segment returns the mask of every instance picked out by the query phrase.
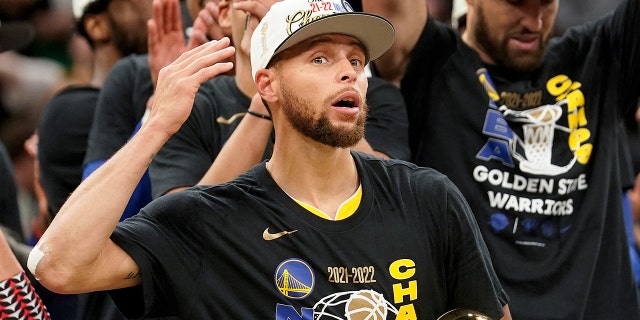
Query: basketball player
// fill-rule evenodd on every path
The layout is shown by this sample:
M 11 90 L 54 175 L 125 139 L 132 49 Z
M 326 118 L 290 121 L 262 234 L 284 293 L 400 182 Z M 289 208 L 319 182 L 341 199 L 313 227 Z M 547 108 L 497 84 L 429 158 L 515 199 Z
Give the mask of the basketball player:
M 199 84 L 232 68 L 231 63 L 219 63 L 234 53 L 227 38 L 206 44 L 184 54 L 160 73 L 151 115 L 137 134 L 74 192 L 29 257 L 29 267 L 44 285 L 59 292 L 76 292 L 111 289 L 115 301 L 131 317 L 177 316 L 184 319 L 433 319 L 453 308 L 473 308 L 495 319 L 508 318 L 507 298 L 495 276 L 486 248 L 464 198 L 447 178 L 435 171 L 397 160 L 383 160 L 348 149 L 362 138 L 367 113 L 365 64 L 381 55 L 392 44 L 394 31 L 389 21 L 374 15 L 353 12 L 347 2 L 287 0 L 275 4 L 256 28 L 251 41 L 251 71 L 260 95 L 271 112 L 276 138 L 272 157 L 228 184 L 212 186 L 198 186 L 158 198 L 133 217 L 117 223 L 130 194 L 147 167 L 151 158 L 188 117 Z
M 414 41 L 396 42 L 398 56 L 374 62 L 379 74 L 404 74 L 401 86 L 409 111 L 412 160 L 418 165 L 431 167 L 444 173 L 458 186 L 471 205 L 502 284 L 511 298 L 509 305 L 514 319 L 640 319 L 622 213 L 621 168 L 617 146 L 621 145 L 618 127 L 625 110 L 636 107 L 640 89 L 640 7 L 637 0 L 623 0 L 615 11 L 599 20 L 571 29 L 562 37 L 551 39 L 560 0 L 465 0 L 468 5 L 466 30 L 461 36 L 453 29 L 425 16 L 420 34 L 414 34 Z M 415 28 L 417 22 L 406 14 L 424 12 L 416 8 L 425 1 L 362 0 L 365 12 L 372 5 L 390 8 L 404 15 L 385 14 L 399 30 Z

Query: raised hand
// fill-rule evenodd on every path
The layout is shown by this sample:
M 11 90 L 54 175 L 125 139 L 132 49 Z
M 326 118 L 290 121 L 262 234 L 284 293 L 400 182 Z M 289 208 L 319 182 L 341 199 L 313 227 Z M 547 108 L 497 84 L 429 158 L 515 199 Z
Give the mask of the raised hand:
M 153 123 L 158 124 L 170 135 L 176 132 L 189 115 L 197 92 L 202 83 L 222 73 L 227 72 L 233 68 L 233 63 L 225 61 L 235 53 L 235 48 L 230 46 L 230 39 L 226 37 L 218 41 L 214 40 L 186 52 L 169 65 L 161 69 L 159 73 L 157 86 L 153 98 L 150 117 L 147 123 Z
M 221 7 L 228 5 L 227 1 L 216 1 L 212 2 L 207 2 L 204 7 L 199 12 L 195 20 L 191 29 L 191 34 L 186 48 L 189 50 L 210 41 L 208 39 L 218 40 L 222 38 L 231 36 L 230 25 L 224 25 L 222 21 L 219 20 Z M 235 62 L 235 56 L 233 56 L 228 59 L 229 62 Z M 235 74 L 233 69 L 225 74 L 231 75 Z
M 208 36 L 209 39 L 218 40 L 226 36 L 231 36 L 231 30 L 229 25 L 222 25 L 219 20 L 220 10 L 220 1 L 206 2 L 205 5 L 198 13 L 198 15 L 195 19 L 193 25 L 193 32 L 197 32 Z M 190 49 L 198 45 L 197 42 L 200 37 L 194 37 L 193 33 L 189 45 Z M 191 44 L 192 40 L 196 41 L 193 45 Z
M 153 0 L 153 17 L 147 22 L 148 34 L 148 50 L 150 71 L 154 87 L 156 87 L 158 74 L 162 68 L 166 66 L 172 62 L 182 54 L 188 50 L 185 39 L 179 4 L 179 0 Z
M 247 20 L 243 37 L 241 40 L 240 45 L 243 51 L 249 54 L 250 52 L 251 37 L 260 20 L 264 17 L 273 4 L 282 0 L 235 0 L 233 4 L 235 9 L 247 12 Z M 237 45 L 237 39 L 234 39 Z

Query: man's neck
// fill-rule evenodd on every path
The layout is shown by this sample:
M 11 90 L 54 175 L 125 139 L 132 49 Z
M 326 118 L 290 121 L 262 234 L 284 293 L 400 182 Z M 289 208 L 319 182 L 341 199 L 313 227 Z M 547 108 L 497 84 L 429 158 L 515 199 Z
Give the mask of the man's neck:
M 91 86 L 98 88 L 101 88 L 108 74 L 115 63 L 122 57 L 118 50 L 112 45 L 98 45 L 95 49 L 93 55 L 93 74 L 91 82 Z
M 470 31 L 466 30 L 462 35 L 461 37 L 464 43 L 477 53 L 483 63 L 490 65 L 495 65 L 495 60 L 488 55 L 487 55 L 472 37 Z
M 299 143 L 287 143 L 286 149 L 278 147 L 278 143 L 282 143 L 279 139 L 285 137 L 279 137 L 274 147 L 274 153 L 267 165 L 267 169 L 276 182 L 287 194 L 296 199 L 313 206 L 321 210 L 331 217 L 335 215 L 340 205 L 355 193 L 360 183 L 354 160 L 350 153 L 349 149 L 334 148 L 311 141 L 307 138 L 298 139 Z

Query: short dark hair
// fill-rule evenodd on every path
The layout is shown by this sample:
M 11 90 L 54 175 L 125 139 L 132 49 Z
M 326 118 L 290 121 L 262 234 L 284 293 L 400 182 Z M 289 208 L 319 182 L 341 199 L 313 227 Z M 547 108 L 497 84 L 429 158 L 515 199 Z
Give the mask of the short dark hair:
M 99 14 L 105 12 L 111 0 L 96 0 L 86 5 L 80 18 L 76 20 L 76 30 L 78 34 L 85 38 L 89 43 L 92 48 L 94 48 L 95 44 L 88 34 L 84 26 L 84 21 L 87 15 L 95 14 Z

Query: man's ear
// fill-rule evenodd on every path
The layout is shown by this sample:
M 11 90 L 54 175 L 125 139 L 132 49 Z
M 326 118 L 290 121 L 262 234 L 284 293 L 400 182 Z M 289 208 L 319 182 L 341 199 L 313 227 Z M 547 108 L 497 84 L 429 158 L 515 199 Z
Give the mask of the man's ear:
M 110 41 L 111 35 L 111 30 L 105 14 L 90 14 L 85 17 L 84 22 L 84 26 L 87 33 L 94 43 L 101 43 Z
M 270 104 L 278 100 L 278 96 L 277 93 L 279 89 L 278 84 L 274 70 L 270 69 L 261 69 L 256 72 L 255 79 L 257 90 L 263 100 Z
M 219 12 L 218 23 L 220 27 L 224 30 L 231 30 L 231 23 L 230 14 L 231 7 L 230 9 L 231 4 L 229 0 L 223 0 L 218 3 Z

